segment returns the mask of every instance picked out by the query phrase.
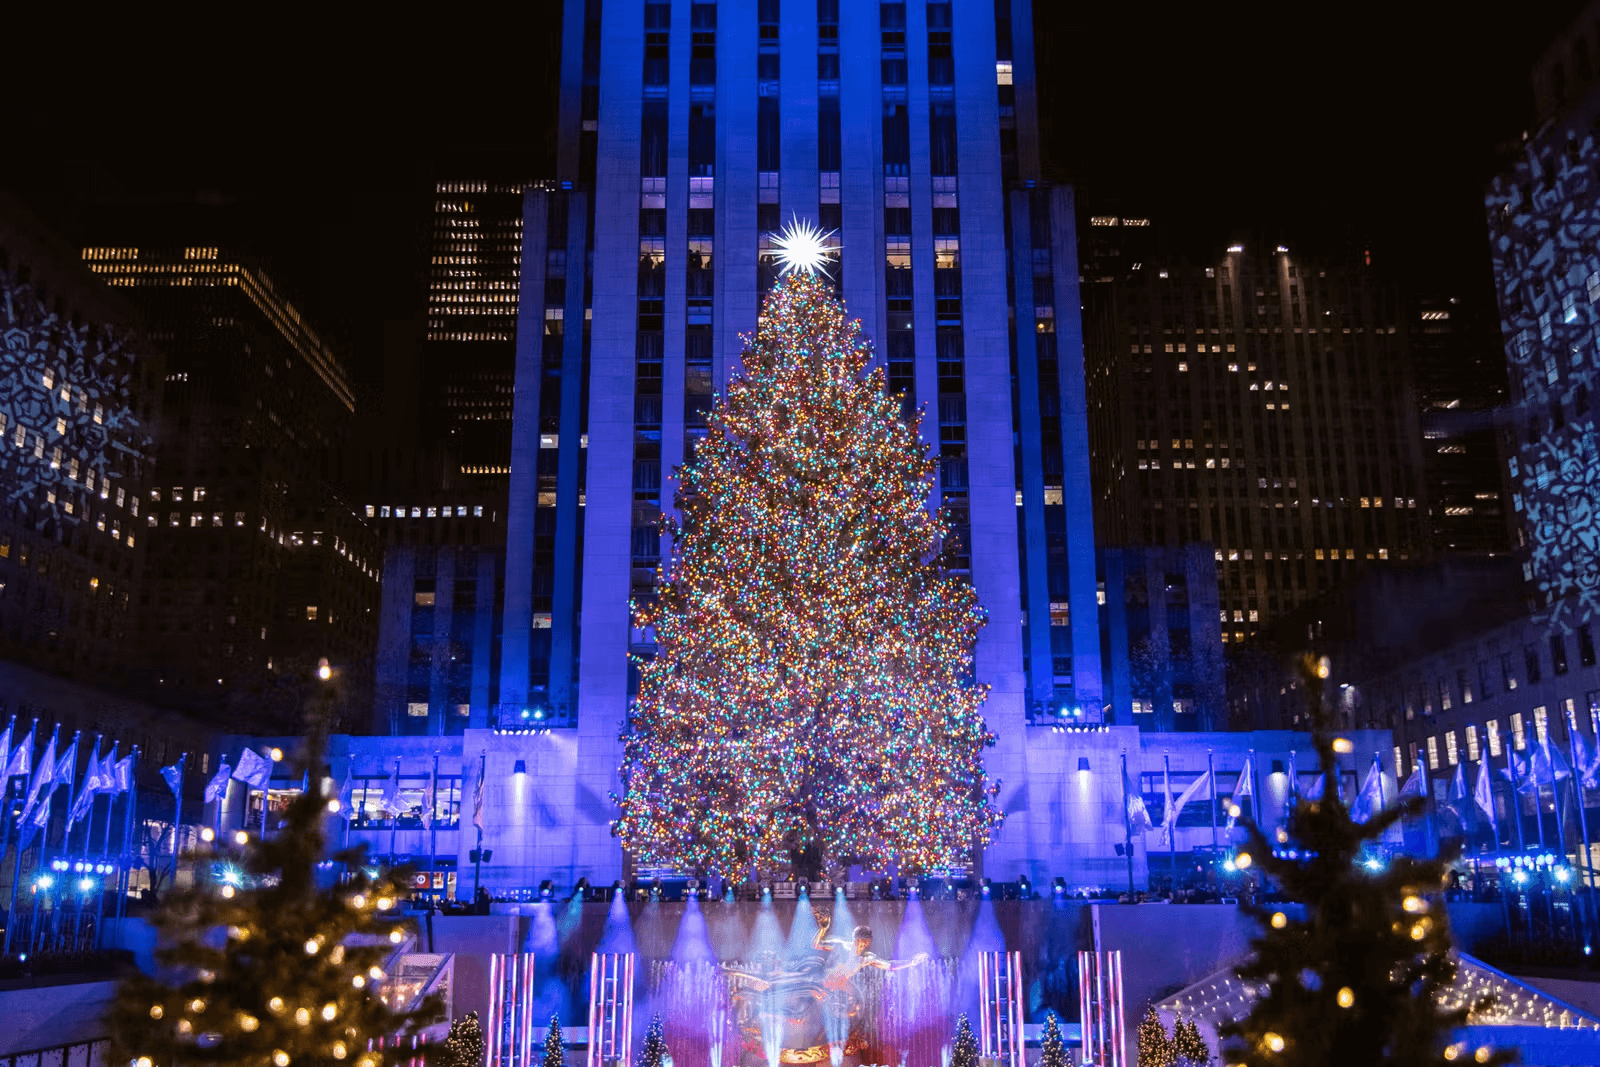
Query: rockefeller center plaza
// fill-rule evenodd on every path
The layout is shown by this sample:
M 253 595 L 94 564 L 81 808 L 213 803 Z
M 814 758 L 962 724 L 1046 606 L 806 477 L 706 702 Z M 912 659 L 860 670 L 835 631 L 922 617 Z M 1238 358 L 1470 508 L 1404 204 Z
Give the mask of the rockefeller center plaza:
M 1345 1067 L 1468 1064 L 1600 1066 L 1600 0 L 1557 0 L 1476 20 L 1403 5 L 1267 9 L 967 0 L 536 0 L 517 9 L 414 8 L 350 24 L 212 9 L 205 18 L 78 9 L 60 26 L 13 30 L 0 222 L 0 1067 Z

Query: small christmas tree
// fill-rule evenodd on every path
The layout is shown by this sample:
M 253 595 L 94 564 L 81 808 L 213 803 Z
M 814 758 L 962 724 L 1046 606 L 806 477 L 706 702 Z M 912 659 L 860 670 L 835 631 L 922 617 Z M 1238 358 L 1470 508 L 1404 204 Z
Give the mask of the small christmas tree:
M 414 1010 L 391 1010 L 381 997 L 385 961 L 410 932 L 389 917 L 405 889 L 394 874 L 368 874 L 360 849 L 337 854 L 344 881 L 322 887 L 318 882 L 327 801 L 312 789 L 291 802 L 284 827 L 267 840 L 250 837 L 241 845 L 203 851 L 201 869 L 228 864 L 224 877 L 168 892 L 150 918 L 158 933 L 157 972 L 124 979 L 109 1012 L 112 1062 L 150 1067 L 249 1065 L 253 1067 L 309 1067 L 342 1062 L 350 1067 L 379 1067 L 413 1057 L 408 1039 L 439 1016 L 438 998 L 430 998 Z M 321 780 L 321 732 L 313 729 L 303 761 L 315 781 Z
M 443 1049 L 443 1067 L 484 1067 L 486 1047 L 485 1039 L 476 1010 L 452 1022 Z
M 970 680 L 975 644 L 985 618 L 969 580 L 948 568 L 948 522 L 926 506 L 938 464 L 919 437 L 920 416 L 905 417 L 859 329 L 822 277 L 797 271 L 779 281 L 765 302 L 757 334 L 743 354 L 743 372 L 709 414 L 710 431 L 682 469 L 677 500 L 682 524 L 667 523 L 673 550 L 660 582 L 659 602 L 634 604 L 635 627 L 652 629 L 660 652 L 639 664 L 639 690 L 625 743 L 617 835 L 639 860 L 728 875 L 750 870 L 818 875 L 827 867 L 854 864 L 906 873 L 966 863 L 1000 823 L 982 753 L 994 740 L 980 712 L 988 689 Z
M 1047 1014 L 1041 1041 L 1041 1055 L 1038 1067 L 1069 1067 L 1064 1043 L 1060 1030 L 1056 1014 L 1052 1011 Z
M 957 1030 L 953 1046 L 949 1067 L 979 1067 L 979 1050 L 967 1015 L 964 1013 L 959 1016 Z
M 1137 1029 L 1137 1067 L 1175 1067 L 1175 1048 L 1152 1005 L 1147 1010 Z
M 1255 1067 L 1347 1067 L 1352 1064 L 1404 1067 L 1461 1060 L 1463 1049 L 1446 1045 L 1453 1030 L 1466 1024 L 1470 1013 L 1489 1006 L 1486 1001 L 1446 1010 L 1438 999 L 1454 982 L 1456 971 L 1446 910 L 1437 898 L 1450 856 L 1430 861 L 1397 854 L 1384 860 L 1378 850 L 1390 826 L 1421 811 L 1423 800 L 1414 797 L 1381 810 L 1363 824 L 1354 821 L 1335 782 L 1329 780 L 1316 800 L 1301 799 L 1277 834 L 1279 855 L 1257 825 L 1248 825 L 1249 841 L 1235 861 L 1252 866 L 1289 898 L 1306 906 L 1303 920 L 1271 907 L 1247 907 L 1262 924 L 1251 961 L 1237 969 L 1239 978 L 1267 988 L 1246 1017 L 1221 1027 L 1225 1059 Z M 1322 686 L 1329 669 L 1324 659 L 1305 669 L 1313 733 L 1322 769 L 1331 776 L 1338 766 L 1335 742 L 1323 711 Z M 1474 1064 L 1509 1062 L 1508 1054 L 1485 1049 L 1466 1050 Z
M 1181 1019 L 1175 1024 L 1171 1046 L 1176 1067 L 1210 1067 L 1212 1059 L 1210 1050 L 1196 1023 L 1189 1019 Z
M 644 1044 L 640 1056 L 639 1067 L 662 1067 L 667 1057 L 667 1046 L 665 1041 L 662 1022 L 659 1015 L 654 1015 L 648 1027 Z
M 561 1028 L 558 1016 L 552 1016 L 544 1047 L 543 1067 L 564 1067 L 564 1048 Z

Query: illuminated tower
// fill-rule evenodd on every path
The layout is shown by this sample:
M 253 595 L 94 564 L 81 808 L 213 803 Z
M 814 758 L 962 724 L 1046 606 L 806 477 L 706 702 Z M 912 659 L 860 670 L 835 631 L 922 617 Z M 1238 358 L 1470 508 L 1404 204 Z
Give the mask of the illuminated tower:
M 951 510 L 960 541 L 958 566 L 967 570 L 990 617 L 978 647 L 977 676 L 993 688 L 984 712 L 1001 739 L 990 764 L 1008 810 L 1027 811 L 1029 723 L 1099 718 L 1102 702 L 1072 192 L 1039 181 L 1030 3 L 963 0 L 864 5 L 817 0 L 730 3 L 567 0 L 563 36 L 557 183 L 525 194 L 499 695 L 488 725 L 554 724 L 560 743 L 534 769 L 542 796 L 572 797 L 574 824 L 541 832 L 534 864 L 604 874 L 621 861 L 604 829 L 632 686 L 627 657 L 653 654 L 647 635 L 630 630 L 628 600 L 654 596 L 654 572 L 665 551 L 656 521 L 672 500 L 672 473 L 706 431 L 705 414 L 731 374 L 773 276 L 772 237 L 792 216 L 840 233 L 839 290 L 872 339 L 893 388 L 930 412 L 923 425 L 940 457 L 938 502 Z M 994 874 L 1021 872 L 1037 828 L 1019 815 L 985 859 Z

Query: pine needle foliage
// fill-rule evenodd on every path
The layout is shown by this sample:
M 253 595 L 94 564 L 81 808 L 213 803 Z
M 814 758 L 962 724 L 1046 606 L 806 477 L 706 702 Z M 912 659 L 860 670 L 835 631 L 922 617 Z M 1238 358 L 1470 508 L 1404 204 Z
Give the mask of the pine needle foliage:
M 1041 1050 L 1039 1067 L 1069 1067 L 1065 1046 L 1056 1013 L 1052 1011 L 1047 1014 L 1041 1038 Z
M 543 1067 L 564 1067 L 564 1049 L 562 1032 L 558 1016 L 552 1016 L 544 1046 L 543 1061 Z
M 958 1019 L 957 1030 L 952 1048 L 949 1067 L 979 1067 L 979 1049 L 968 1016 L 963 1012 Z
M 658 1014 L 651 1019 L 640 1055 L 639 1067 L 662 1067 L 668 1052 L 661 1019 Z
M 477 1012 L 472 1011 L 452 1022 L 442 1050 L 442 1062 L 439 1067 L 485 1067 L 486 1041 Z
M 1152 1005 L 1147 1010 L 1136 1031 L 1137 1055 L 1137 1067 L 1175 1067 L 1175 1051 L 1170 1037 L 1161 1022 L 1155 1009 Z
M 1450 856 L 1432 860 L 1399 855 L 1368 865 L 1391 825 L 1422 810 L 1420 797 L 1389 805 L 1363 824 L 1353 820 L 1331 770 L 1337 767 L 1336 739 L 1324 711 L 1322 692 L 1327 663 L 1306 662 L 1304 672 L 1319 764 L 1329 775 L 1318 800 L 1301 798 L 1289 815 L 1278 856 L 1258 825 L 1247 824 L 1248 843 L 1242 847 L 1261 876 L 1289 899 L 1305 906 L 1305 919 L 1297 919 L 1271 905 L 1246 908 L 1261 924 L 1252 959 L 1237 970 L 1238 977 L 1266 990 L 1246 1017 L 1222 1026 L 1224 1059 L 1254 1067 L 1349 1067 L 1421 1067 L 1459 1062 L 1510 1063 L 1509 1052 L 1489 1050 L 1478 1060 L 1477 1050 L 1451 1044 L 1451 1032 L 1488 1002 L 1447 1010 L 1438 998 L 1453 985 L 1457 969 L 1447 915 L 1440 893 Z
M 265 841 L 252 834 L 246 843 L 210 846 L 194 858 L 202 871 L 224 864 L 238 872 L 237 878 L 203 878 L 192 888 L 170 890 L 150 918 L 158 933 L 157 973 L 129 977 L 121 983 L 109 1014 L 111 1061 L 147 1067 L 385 1067 L 414 1055 L 391 1040 L 386 1048 L 367 1048 L 380 1037 L 410 1037 L 439 1018 L 439 1001 L 431 997 L 415 1010 L 393 1010 L 382 1000 L 384 969 L 392 952 L 411 934 L 410 924 L 392 918 L 405 889 L 402 872 L 368 873 L 362 848 L 336 854 L 335 873 L 322 871 L 326 801 L 314 788 L 291 802 L 285 824 Z M 302 762 L 321 777 L 321 734 L 314 730 Z
M 1175 1067 L 1209 1067 L 1213 1062 L 1211 1051 L 1197 1025 L 1192 1019 L 1179 1019 L 1174 1026 L 1171 1046 Z

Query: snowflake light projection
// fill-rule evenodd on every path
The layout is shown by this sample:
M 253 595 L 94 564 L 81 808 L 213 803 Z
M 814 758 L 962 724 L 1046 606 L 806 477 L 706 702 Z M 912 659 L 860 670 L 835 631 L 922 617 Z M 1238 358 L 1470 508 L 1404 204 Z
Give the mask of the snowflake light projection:
M 1526 545 L 1525 574 L 1543 599 L 1547 623 L 1563 633 L 1600 614 L 1600 446 L 1591 407 L 1600 371 L 1600 302 L 1600 146 L 1591 132 L 1570 140 L 1560 129 L 1529 142 L 1512 175 L 1495 179 L 1486 200 L 1492 237 L 1491 246 L 1514 399 L 1512 414 L 1513 450 L 1507 461 Z
M 70 525 L 88 518 L 94 496 L 107 499 L 142 459 L 150 442 L 132 408 L 134 353 L 129 337 L 109 327 L 77 324 L 50 310 L 29 285 L 0 272 L 0 491 L 7 506 L 28 508 L 34 527 Z

